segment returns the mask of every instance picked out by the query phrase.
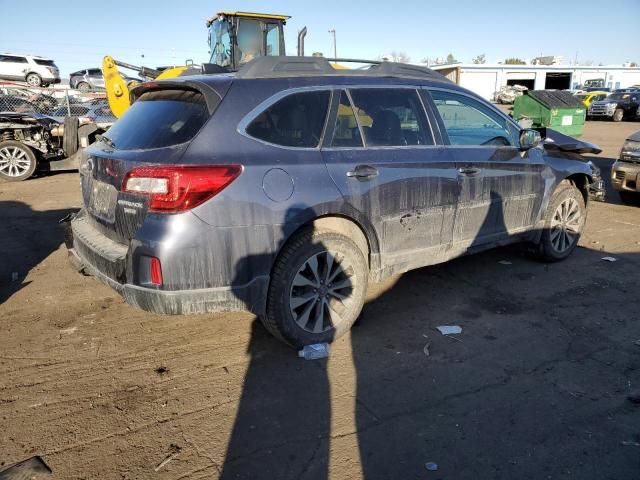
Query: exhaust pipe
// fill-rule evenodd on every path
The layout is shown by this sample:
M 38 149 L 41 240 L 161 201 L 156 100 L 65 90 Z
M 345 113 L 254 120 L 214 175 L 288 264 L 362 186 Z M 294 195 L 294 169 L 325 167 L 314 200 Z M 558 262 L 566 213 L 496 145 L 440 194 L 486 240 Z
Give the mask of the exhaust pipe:
M 307 27 L 305 26 L 298 32 L 297 49 L 297 55 L 301 57 L 304 56 L 304 44 L 305 38 L 307 34 Z

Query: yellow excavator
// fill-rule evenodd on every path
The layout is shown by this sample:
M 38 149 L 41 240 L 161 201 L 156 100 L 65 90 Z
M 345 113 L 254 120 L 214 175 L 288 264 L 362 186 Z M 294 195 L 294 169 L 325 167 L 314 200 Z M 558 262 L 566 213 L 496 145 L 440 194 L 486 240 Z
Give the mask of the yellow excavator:
M 237 71 L 239 67 L 256 57 L 285 55 L 284 26 L 290 16 L 234 11 L 236 12 L 220 12 L 207 21 L 208 35 L 211 57 L 204 71 L 211 72 Z M 102 65 L 108 102 L 114 115 L 119 118 L 130 106 L 130 89 L 141 82 L 126 81 L 119 72 L 118 67 L 136 71 L 142 79 L 157 80 L 167 79 L 202 72 L 202 68 L 189 64 L 162 70 L 132 65 L 115 59 L 110 56 L 105 56 Z M 307 30 L 305 26 L 298 34 L 298 55 L 304 55 L 304 39 Z

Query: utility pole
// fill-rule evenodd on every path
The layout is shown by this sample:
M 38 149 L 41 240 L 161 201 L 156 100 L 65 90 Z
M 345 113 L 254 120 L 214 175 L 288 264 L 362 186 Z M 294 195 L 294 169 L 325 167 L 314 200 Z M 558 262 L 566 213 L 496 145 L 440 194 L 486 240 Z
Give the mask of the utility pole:
M 333 37 L 333 42 L 334 58 L 337 58 L 337 50 L 336 35 L 336 31 L 335 29 L 331 29 L 328 31 Z

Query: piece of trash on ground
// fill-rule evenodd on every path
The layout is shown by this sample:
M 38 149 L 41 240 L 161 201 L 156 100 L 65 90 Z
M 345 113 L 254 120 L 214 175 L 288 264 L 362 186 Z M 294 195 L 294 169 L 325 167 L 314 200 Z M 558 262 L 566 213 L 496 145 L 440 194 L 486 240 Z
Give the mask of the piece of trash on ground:
M 606 256 L 607 257 L 602 257 L 603 262 L 604 261 L 611 262 L 615 262 L 618 260 L 614 257 Z
M 170 452 L 159 464 L 154 467 L 154 471 L 157 472 L 163 467 L 169 463 L 181 450 L 182 449 L 179 445 L 175 444 L 170 444 Z
M 503 265 L 512 265 L 512 262 L 505 260 L 501 260 L 497 262 L 500 264 Z
M 438 466 L 437 463 L 433 462 L 428 462 L 425 464 L 425 468 L 430 471 L 436 471 L 438 470 Z
M 636 346 L 640 346 L 640 339 L 639 339 L 634 342 L 634 343 Z
M 327 343 L 320 343 L 318 344 L 306 345 L 298 352 L 298 356 L 307 360 L 312 360 L 325 358 L 329 356 L 330 347 Z
M 423 350 L 423 354 L 424 352 L 425 356 L 430 356 L 430 352 L 429 347 L 430 349 L 431 342 L 429 342 L 424 346 Z
M 461 327 L 457 325 L 453 325 L 449 326 L 445 325 L 446 326 L 440 326 L 436 327 L 438 331 L 439 330 L 442 335 L 446 335 L 459 334 L 463 331 Z
M 1 471 L 0 472 L 0 479 L 39 479 L 52 474 L 52 471 L 40 456 L 35 456 L 11 466 Z
M 18 272 L 12 272 L 11 277 L 11 281 L 17 281 L 19 277 L 19 276 Z

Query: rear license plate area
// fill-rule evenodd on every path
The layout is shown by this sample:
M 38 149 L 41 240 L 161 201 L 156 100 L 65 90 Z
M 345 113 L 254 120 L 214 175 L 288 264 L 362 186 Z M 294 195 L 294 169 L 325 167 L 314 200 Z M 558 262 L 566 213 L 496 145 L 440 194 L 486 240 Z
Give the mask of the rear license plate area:
M 115 219 L 115 209 L 117 200 L 118 192 L 114 186 L 94 179 L 91 184 L 89 204 L 89 212 L 93 215 L 109 223 L 114 223 Z

